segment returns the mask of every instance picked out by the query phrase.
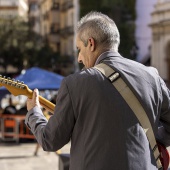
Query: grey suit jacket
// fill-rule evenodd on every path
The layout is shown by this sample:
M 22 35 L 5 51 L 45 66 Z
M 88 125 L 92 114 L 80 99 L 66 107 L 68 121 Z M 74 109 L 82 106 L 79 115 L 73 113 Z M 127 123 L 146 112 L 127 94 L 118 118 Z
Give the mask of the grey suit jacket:
M 71 156 L 70 161 L 70 170 L 156 170 L 156 164 L 146 136 L 139 122 L 132 111 L 114 87 L 100 72 L 93 68 L 90 68 L 66 77 L 62 83 L 57 98 L 55 112 L 48 122 L 38 107 L 34 108 L 27 113 L 25 122 L 31 130 L 44 150 L 49 151 L 56 151 L 66 144 L 71 140 L 71 148 L 70 152 Z M 134 92 L 146 111 L 150 120 L 155 134 L 160 141 L 167 145 L 170 145 L 170 106 L 169 91 L 155 69 L 151 67 L 147 67 L 141 64 L 122 57 L 117 53 L 105 52 L 98 59 L 96 63 L 97 64 L 101 62 L 106 63 L 119 72 L 122 77 Z M 159 119 L 161 122 L 161 133 L 158 132 Z

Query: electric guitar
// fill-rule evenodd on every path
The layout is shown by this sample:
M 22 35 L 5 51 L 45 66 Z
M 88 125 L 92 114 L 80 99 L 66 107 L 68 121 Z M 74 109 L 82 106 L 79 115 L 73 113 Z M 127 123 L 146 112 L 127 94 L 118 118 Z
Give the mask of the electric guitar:
M 29 89 L 27 85 L 26 86 L 23 82 L 12 80 L 14 79 L 7 78 L 0 76 L 0 87 L 2 86 L 6 87 L 6 88 L 9 92 L 15 96 L 22 95 L 24 95 L 28 97 L 28 98 L 32 98 L 33 92 L 33 91 Z M 169 165 L 170 159 L 170 157 L 167 148 L 163 145 L 157 142 L 158 147 L 160 154 L 160 160 L 162 164 L 163 168 L 163 170 L 167 170 Z M 41 105 L 50 112 L 53 113 L 54 113 L 54 111 L 55 105 L 41 96 L 39 96 L 39 100 Z
M 160 153 L 160 160 L 162 164 L 163 170 L 168 170 L 170 160 L 170 156 L 168 151 L 166 147 L 162 144 L 158 142 L 157 143 L 158 149 Z
M 33 92 L 31 89 L 29 89 L 27 85 L 22 82 L 18 81 L 13 80 L 15 79 L 7 78 L 0 76 L 0 87 L 3 86 L 12 94 L 15 96 L 22 95 L 24 95 L 28 97 L 28 98 L 32 98 Z M 54 113 L 54 111 L 55 105 L 41 96 L 39 96 L 39 101 L 42 107 L 43 107 L 49 111 L 49 112 Z

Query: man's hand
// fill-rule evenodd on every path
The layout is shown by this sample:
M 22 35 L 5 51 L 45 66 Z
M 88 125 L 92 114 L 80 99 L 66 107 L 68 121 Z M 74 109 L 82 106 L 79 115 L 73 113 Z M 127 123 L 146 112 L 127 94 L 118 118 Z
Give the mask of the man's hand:
M 39 98 L 39 93 L 38 89 L 34 89 L 32 99 L 28 98 L 27 101 L 27 109 L 28 111 L 32 109 L 32 108 L 36 106 L 40 107 Z

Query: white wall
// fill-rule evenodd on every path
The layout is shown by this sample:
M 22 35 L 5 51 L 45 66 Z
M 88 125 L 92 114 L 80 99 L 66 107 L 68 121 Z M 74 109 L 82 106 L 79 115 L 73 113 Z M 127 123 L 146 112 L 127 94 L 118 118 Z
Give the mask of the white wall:
M 151 29 L 149 26 L 149 25 L 151 22 L 151 14 L 154 9 L 154 6 L 158 0 L 136 0 L 136 15 L 137 13 L 136 20 L 136 33 L 135 31 L 136 42 L 139 49 L 138 52 L 137 61 L 142 62 L 146 60 L 149 55 L 150 52 L 149 49 L 151 43 L 152 37 Z
M 17 6 L 18 4 L 18 0 L 0 0 L 0 6 Z

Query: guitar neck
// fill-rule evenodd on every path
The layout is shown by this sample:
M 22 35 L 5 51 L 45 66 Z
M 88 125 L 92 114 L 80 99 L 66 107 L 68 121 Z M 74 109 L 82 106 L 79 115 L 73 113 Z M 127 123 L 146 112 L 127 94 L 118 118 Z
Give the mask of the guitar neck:
M 42 107 L 43 107 L 47 110 L 53 114 L 54 112 L 55 106 L 56 105 L 46 99 L 39 95 L 39 101 Z M 27 91 L 27 92 L 26 96 L 30 98 L 32 98 L 33 92 L 33 91 L 28 88 Z
M 15 96 L 22 95 L 28 96 L 26 97 L 31 98 L 32 98 L 33 92 L 31 89 L 29 89 L 27 85 L 26 85 L 22 82 L 16 81 L 10 78 L 7 78 L 7 79 L 4 77 L 0 76 L 0 87 L 2 86 L 7 87 L 5 88 Z M 39 101 L 42 107 L 43 107 L 49 111 L 49 112 L 54 113 L 54 111 L 55 105 L 41 96 L 39 96 Z
M 39 96 L 39 99 L 40 103 L 42 106 L 43 107 L 53 114 L 54 113 L 55 105 L 41 96 Z

